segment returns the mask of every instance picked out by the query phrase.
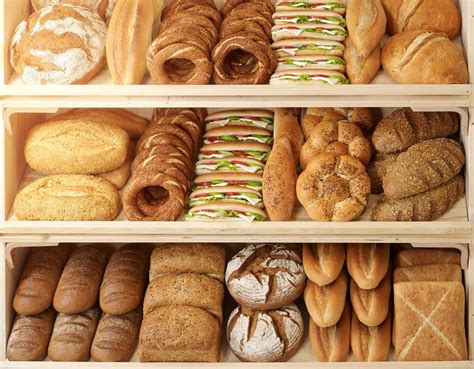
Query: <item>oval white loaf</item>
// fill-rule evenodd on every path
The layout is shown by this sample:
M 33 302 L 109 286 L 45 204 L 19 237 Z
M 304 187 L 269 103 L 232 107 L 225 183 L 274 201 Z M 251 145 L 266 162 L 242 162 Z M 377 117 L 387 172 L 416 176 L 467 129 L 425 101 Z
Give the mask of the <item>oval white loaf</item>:
M 86 83 L 103 68 L 105 61 L 106 26 L 100 16 L 93 11 L 82 7 L 65 4 L 63 5 L 46 7 L 35 13 L 19 24 L 11 40 L 10 60 L 14 69 L 26 84 L 77 84 Z

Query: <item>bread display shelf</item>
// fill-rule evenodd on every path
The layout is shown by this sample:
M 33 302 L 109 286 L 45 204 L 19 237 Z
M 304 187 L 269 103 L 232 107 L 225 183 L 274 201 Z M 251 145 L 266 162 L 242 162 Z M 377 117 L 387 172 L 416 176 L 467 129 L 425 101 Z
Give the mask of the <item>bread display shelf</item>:
M 137 358 L 136 353 L 131 362 L 121 363 L 76 362 L 72 363 L 66 363 L 45 361 L 39 362 L 10 362 L 5 359 L 6 344 L 13 320 L 14 314 L 11 304 L 15 288 L 30 248 L 35 247 L 55 246 L 57 243 L 0 243 L 0 271 L 1 277 L 0 312 L 0 360 L 0 367 L 5 368 L 119 368 L 155 367 L 164 368 L 208 368 L 210 363 L 149 363 L 137 364 Z M 315 360 L 305 331 L 305 341 L 296 355 L 287 363 L 240 363 L 230 350 L 224 337 L 221 352 L 221 362 L 213 365 L 220 368 L 291 368 L 296 369 L 328 367 L 328 363 L 320 363 Z M 449 362 L 398 362 L 394 361 L 368 363 L 354 362 L 351 355 L 348 362 L 331 363 L 331 368 L 453 368 L 469 368 L 469 361 Z M 460 250 L 467 296 L 469 296 L 469 287 L 472 279 L 468 262 L 468 245 L 450 244 L 431 244 L 426 247 L 452 247 Z M 474 299 L 467 299 L 467 311 L 468 323 L 473 319 Z M 226 301 L 226 317 L 235 304 L 233 301 Z M 241 246 L 233 244 L 226 245 L 230 252 L 236 252 Z M 468 342 L 472 356 L 472 337 L 468 337 Z M 306 322 L 308 317 L 305 307 L 301 305 Z M 80 236 L 76 236 L 75 242 L 81 240 Z M 389 358 L 393 360 L 393 352 Z

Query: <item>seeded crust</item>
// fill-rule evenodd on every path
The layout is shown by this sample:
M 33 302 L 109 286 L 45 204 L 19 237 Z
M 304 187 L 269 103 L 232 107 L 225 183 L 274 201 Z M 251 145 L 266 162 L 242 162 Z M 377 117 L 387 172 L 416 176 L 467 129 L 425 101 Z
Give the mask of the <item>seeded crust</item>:
M 385 154 L 376 153 L 375 157 L 369 164 L 367 168 L 367 172 L 370 178 L 371 184 L 371 193 L 375 194 L 379 194 L 383 192 L 382 180 L 391 164 L 395 163 L 398 156 L 398 154 Z

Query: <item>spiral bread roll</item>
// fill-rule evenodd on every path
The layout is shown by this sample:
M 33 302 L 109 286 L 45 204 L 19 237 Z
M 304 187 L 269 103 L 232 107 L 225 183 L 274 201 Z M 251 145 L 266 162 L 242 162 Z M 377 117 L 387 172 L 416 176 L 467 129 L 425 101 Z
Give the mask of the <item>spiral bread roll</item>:
M 363 244 L 351 243 L 353 244 L 348 244 L 346 254 L 346 263 L 348 271 L 351 276 L 360 288 L 368 290 L 376 288 L 385 276 L 389 270 L 390 248 L 390 244 Z
M 341 272 L 345 262 L 345 244 L 323 243 L 317 243 L 315 244 L 303 244 L 303 261 L 304 269 L 308 279 L 320 286 L 324 286 L 333 282 L 337 279 Z
M 291 303 L 300 296 L 304 289 L 306 277 L 304 273 L 301 257 L 301 249 L 295 245 L 273 244 L 258 244 L 256 245 L 249 245 L 236 254 L 227 265 L 225 278 L 227 287 L 233 298 L 241 305 L 258 310 L 265 310 L 277 308 Z M 274 274 L 270 271 L 278 267 L 281 272 Z
M 298 350 L 301 346 L 304 340 L 304 325 L 302 316 L 300 311 L 295 304 L 291 304 L 277 309 L 266 311 L 256 311 L 243 307 L 239 307 L 233 310 L 230 315 L 227 327 L 227 334 L 229 345 L 234 354 L 242 361 L 251 362 L 262 362 L 285 361 L 289 360 Z
M 105 63 L 105 51 L 106 25 L 97 13 L 86 8 L 67 4 L 43 8 L 19 24 L 11 40 L 10 60 L 14 69 L 26 84 L 77 84 L 86 83 L 102 69 Z M 47 46 L 44 41 L 48 39 Z

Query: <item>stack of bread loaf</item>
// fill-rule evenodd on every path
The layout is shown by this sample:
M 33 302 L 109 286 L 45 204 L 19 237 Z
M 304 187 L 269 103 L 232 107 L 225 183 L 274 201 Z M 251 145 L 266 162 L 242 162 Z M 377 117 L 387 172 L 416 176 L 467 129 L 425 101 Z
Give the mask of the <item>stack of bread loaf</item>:
M 205 125 L 204 144 L 200 149 L 196 170 L 197 176 L 194 181 L 193 191 L 190 196 L 189 202 L 190 208 L 185 220 L 231 220 L 260 221 L 265 219 L 266 215 L 263 209 L 262 192 L 262 175 L 273 141 L 273 129 L 274 115 L 271 110 L 229 110 L 217 112 L 209 115 L 205 118 Z
M 377 154 L 369 169 L 374 191 L 379 192 L 383 191 L 383 196 L 372 210 L 372 220 L 383 221 L 424 221 L 437 219 L 454 205 L 462 196 L 464 192 L 464 180 L 460 173 L 465 163 L 465 157 L 462 146 L 456 141 L 447 137 L 456 134 L 459 128 L 457 117 L 455 113 L 424 112 L 415 112 L 408 108 L 396 110 L 376 126 L 372 138 Z
M 395 258 L 394 283 L 394 309 L 393 342 L 397 360 L 404 361 L 441 361 L 468 360 L 465 326 L 465 291 L 462 282 L 462 274 L 460 266 L 460 256 L 456 251 L 439 249 L 408 249 L 398 252 Z
M 224 289 L 225 249 L 217 245 L 207 244 L 169 244 L 156 246 L 151 255 L 149 277 L 150 282 L 146 292 L 143 309 L 144 317 L 140 332 L 138 356 L 141 362 L 160 361 L 192 361 L 215 362 L 219 361 L 221 341 L 221 331 L 223 323 L 223 313 L 222 306 L 224 295 Z
M 303 171 L 298 178 L 296 186 L 296 191 L 298 199 L 312 219 L 320 221 L 347 221 L 355 219 L 362 214 L 368 201 L 370 192 L 370 182 L 366 169 L 371 157 L 371 146 L 361 129 L 367 132 L 371 129 L 372 118 L 370 110 L 358 108 L 348 109 L 308 108 L 302 123 L 302 129 L 307 141 L 302 145 L 300 160 Z
M 277 0 L 276 11 L 272 17 L 275 24 L 272 30 L 273 43 L 272 47 L 278 59 L 277 69 L 270 79 L 270 84 L 297 83 L 324 84 L 335 85 L 348 83 L 345 73 L 345 61 L 341 58 L 344 50 L 343 42 L 347 36 L 345 15 L 346 8 L 345 1 L 340 1 L 315 3 L 310 1 L 286 0 Z
M 46 176 L 32 182 L 19 192 L 14 202 L 14 211 L 17 218 L 23 220 L 113 220 L 122 208 L 118 190 L 124 186 L 129 177 L 131 162 L 134 152 L 134 142 L 130 140 L 136 138 L 147 128 L 148 121 L 124 110 L 116 109 L 73 109 L 63 114 L 57 115 L 31 129 L 26 140 L 24 151 L 26 161 L 35 172 Z
M 13 307 L 17 313 L 7 346 L 7 359 L 21 361 L 42 360 L 47 356 L 54 361 L 87 361 L 91 357 L 97 361 L 128 361 L 132 356 L 138 340 L 138 334 L 141 321 L 141 304 L 145 287 L 148 261 L 148 253 L 137 246 L 124 246 L 113 254 L 109 261 L 110 250 L 106 247 L 88 245 L 75 249 L 70 245 L 41 248 L 32 252 L 23 271 L 13 299 Z M 98 307 L 98 299 L 103 312 Z
M 272 22 L 273 4 L 271 0 L 226 0 L 220 11 L 224 19 L 220 28 L 219 37 L 219 42 L 212 51 L 213 69 L 213 81 L 217 84 L 267 84 L 276 66 L 276 60 L 270 47 Z
M 165 221 L 176 220 L 182 213 L 186 197 L 191 185 L 194 174 L 193 169 L 197 151 L 200 147 L 204 118 L 207 113 L 206 109 L 199 109 L 169 108 L 169 109 L 155 109 L 150 126 L 137 142 L 136 156 L 132 164 L 132 175 L 123 193 L 123 204 L 126 216 L 129 220 L 152 221 Z
M 227 338 L 232 351 L 241 361 L 260 362 L 287 361 L 298 351 L 304 340 L 304 326 L 301 312 L 293 302 L 300 296 L 304 289 L 306 277 L 303 269 L 300 246 L 288 244 L 259 244 L 246 246 L 229 261 L 225 275 L 226 285 L 231 295 L 240 305 L 230 313 L 227 328 Z

